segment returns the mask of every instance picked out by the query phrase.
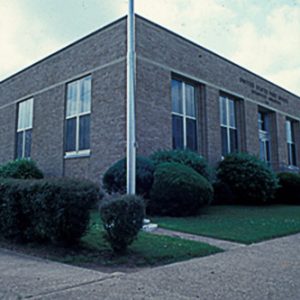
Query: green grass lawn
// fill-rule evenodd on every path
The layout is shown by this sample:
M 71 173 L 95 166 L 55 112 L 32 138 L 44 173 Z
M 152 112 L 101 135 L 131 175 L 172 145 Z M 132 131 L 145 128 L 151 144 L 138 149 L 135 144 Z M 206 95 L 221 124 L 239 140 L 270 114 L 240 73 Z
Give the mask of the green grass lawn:
M 189 259 L 195 257 L 200 257 L 216 253 L 222 251 L 219 249 L 211 246 L 207 244 L 183 240 L 178 238 L 174 238 L 162 236 L 158 236 L 143 232 L 140 233 L 138 239 L 130 246 L 126 255 L 122 256 L 115 256 L 107 243 L 103 238 L 103 234 L 104 230 L 100 221 L 99 213 L 95 212 L 92 212 L 90 229 L 86 236 L 83 237 L 82 242 L 83 247 L 90 255 L 76 256 L 66 258 L 65 261 L 77 263 L 88 261 L 92 262 L 96 262 L 107 265 L 124 264 L 138 266 L 164 264 Z
M 65 248 L 48 245 L 26 244 L 28 245 L 17 245 L 0 239 L 0 246 L 31 255 L 37 256 L 65 263 L 107 271 L 112 271 L 118 269 L 124 271 L 128 271 L 137 267 L 154 266 L 161 265 L 213 254 L 224 251 L 216 247 L 211 246 L 207 244 L 170 237 L 150 234 L 151 233 L 140 232 L 138 238 L 128 249 L 127 253 L 121 256 L 115 255 L 107 243 L 103 238 L 104 229 L 100 221 L 99 213 L 95 211 L 91 213 L 91 219 L 89 231 L 82 239 L 80 245 L 73 248 Z
M 200 216 L 185 218 L 178 218 L 162 217 L 152 218 L 152 221 L 157 223 L 162 227 L 173 230 L 217 238 L 249 244 L 273 238 L 300 232 L 300 206 L 276 206 L 262 206 L 258 207 L 250 206 L 213 206 L 206 208 Z

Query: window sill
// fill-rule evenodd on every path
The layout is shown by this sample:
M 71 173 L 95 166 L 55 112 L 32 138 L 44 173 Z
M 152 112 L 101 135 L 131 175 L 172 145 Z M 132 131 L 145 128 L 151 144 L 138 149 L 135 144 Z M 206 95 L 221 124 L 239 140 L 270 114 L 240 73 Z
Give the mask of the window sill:
M 78 158 L 83 158 L 90 157 L 91 152 L 89 151 L 91 150 L 82 150 L 84 151 L 74 152 L 69 152 L 65 153 L 64 159 L 65 157 L 65 159 Z
M 290 165 L 289 164 L 288 169 L 292 170 L 296 170 L 294 171 L 299 170 L 299 167 L 294 165 Z

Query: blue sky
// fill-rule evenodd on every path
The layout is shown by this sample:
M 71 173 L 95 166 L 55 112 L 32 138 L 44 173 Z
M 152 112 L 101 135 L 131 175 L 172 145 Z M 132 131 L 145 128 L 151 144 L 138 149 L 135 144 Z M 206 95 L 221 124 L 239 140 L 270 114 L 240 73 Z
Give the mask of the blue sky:
M 300 95 L 300 0 L 136 0 L 136 12 L 143 16 L 168 28 L 233 61 L 299 95 Z M 126 14 L 127 8 L 127 0 L 0 0 L 0 81 L 23 68 L 108 23 Z

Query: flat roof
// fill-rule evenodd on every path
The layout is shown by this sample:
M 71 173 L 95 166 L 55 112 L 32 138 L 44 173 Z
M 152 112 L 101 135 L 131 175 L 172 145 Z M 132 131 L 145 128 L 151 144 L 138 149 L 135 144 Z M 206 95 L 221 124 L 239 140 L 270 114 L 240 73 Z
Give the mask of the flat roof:
M 0 80 L 0 84 L 1 84 L 24 72 L 40 63 L 41 63 L 50 58 L 79 43 L 91 37 L 92 36 L 97 34 L 102 31 L 107 29 L 120 22 L 126 19 L 127 19 L 127 15 L 126 15 L 122 17 L 112 22 L 111 22 L 81 38 L 72 42 L 66 46 L 52 53 L 32 64 L 20 70 L 6 78 L 1 81 Z
M 300 100 L 300 96 L 299 96 L 292 92 L 280 86 L 261 76 L 230 60 L 208 49 L 173 31 L 148 19 L 137 14 L 135 14 L 138 18 L 146 22 L 175 36 L 194 46 L 195 46 L 227 62 L 245 71 L 250 74 L 255 76 L 261 79 L 295 97 Z M 32 64 L 2 80 L 0 83 L 1 84 L 15 77 L 31 68 L 44 61 L 67 49 L 104 30 L 126 19 L 127 19 L 127 15 L 126 15 L 102 27 L 79 39 L 71 43 L 70 44 Z

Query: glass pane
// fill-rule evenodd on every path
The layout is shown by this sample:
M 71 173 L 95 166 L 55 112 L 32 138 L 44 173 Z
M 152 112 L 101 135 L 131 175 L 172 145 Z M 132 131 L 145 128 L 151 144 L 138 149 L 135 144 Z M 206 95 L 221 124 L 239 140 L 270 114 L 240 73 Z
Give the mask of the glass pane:
M 90 112 L 91 102 L 91 78 L 90 76 L 81 80 L 80 97 L 80 113 L 85 112 Z
M 19 129 L 31 128 L 32 126 L 33 107 L 33 99 L 29 99 L 29 100 L 19 103 L 18 116 L 18 129 L 21 130 Z
M 187 116 L 196 117 L 195 100 L 195 90 L 193 86 L 187 84 L 185 85 L 186 103 L 186 114 Z
M 287 141 L 288 143 L 292 143 L 293 142 L 292 133 L 292 125 L 291 121 L 286 121 L 286 131 Z
M 183 140 L 183 118 L 178 116 L 173 115 L 172 118 L 172 124 L 173 134 L 172 138 L 173 142 L 173 149 L 183 149 L 184 145 Z
M 269 141 L 265 141 L 265 160 L 269 162 L 270 160 L 270 145 Z
M 221 140 L 222 144 L 222 156 L 226 156 L 227 155 L 229 151 L 228 150 L 228 143 L 227 132 L 227 128 L 223 127 L 221 127 L 221 136 L 222 142 Z
M 265 142 L 261 140 L 259 140 L 260 152 L 260 159 L 265 161 L 266 160 L 265 153 Z
M 80 116 L 79 134 L 79 150 L 91 149 L 90 148 L 90 115 L 86 115 L 81 117 Z
M 66 120 L 66 151 L 75 151 L 76 149 L 76 118 L 74 118 Z
M 27 124 L 27 128 L 32 128 L 33 112 L 33 99 L 29 99 L 31 100 L 26 101 L 28 106 Z
M 258 112 L 258 124 L 259 130 L 263 130 L 263 125 L 264 127 L 263 122 L 263 116 L 261 112 Z
M 235 102 L 232 100 L 228 100 L 229 102 L 229 117 L 230 121 L 229 125 L 234 128 L 236 128 L 235 112 Z
M 263 129 L 265 131 L 269 131 L 269 118 L 268 114 L 264 114 L 263 117 L 264 118 Z
M 293 144 L 291 145 L 292 151 L 292 165 L 295 166 L 297 165 L 296 154 L 296 149 L 295 144 Z
M 187 148 L 194 151 L 197 151 L 197 137 L 196 120 L 191 119 L 187 119 L 187 128 L 186 126 L 187 134 Z
M 288 147 L 288 161 L 289 165 L 294 166 L 296 166 L 296 149 L 295 144 L 290 144 L 289 142 Z
M 182 83 L 176 80 L 172 80 L 172 111 L 178 113 L 183 113 L 183 110 L 182 105 L 183 107 L 182 100 Z
M 16 157 L 18 158 L 22 158 L 23 154 L 23 131 L 18 133 L 17 134 L 17 141 L 16 145 L 17 145 L 16 153 Z
M 32 130 L 26 130 L 25 133 L 25 150 L 24 157 L 29 158 L 31 155 L 31 148 L 32 134 Z
M 220 119 L 221 125 L 225 125 L 226 127 L 227 123 L 227 117 L 226 102 L 226 98 L 222 97 L 220 97 Z
M 75 115 L 77 112 L 77 107 L 78 89 L 78 81 L 76 81 L 76 82 L 68 84 L 67 89 L 67 117 Z
M 238 151 L 237 134 L 237 130 L 235 129 L 231 129 L 229 130 L 230 132 L 230 150 L 231 154 L 232 152 L 236 152 Z
M 18 128 L 19 130 L 24 128 L 24 102 L 20 103 L 19 102 L 18 113 Z

